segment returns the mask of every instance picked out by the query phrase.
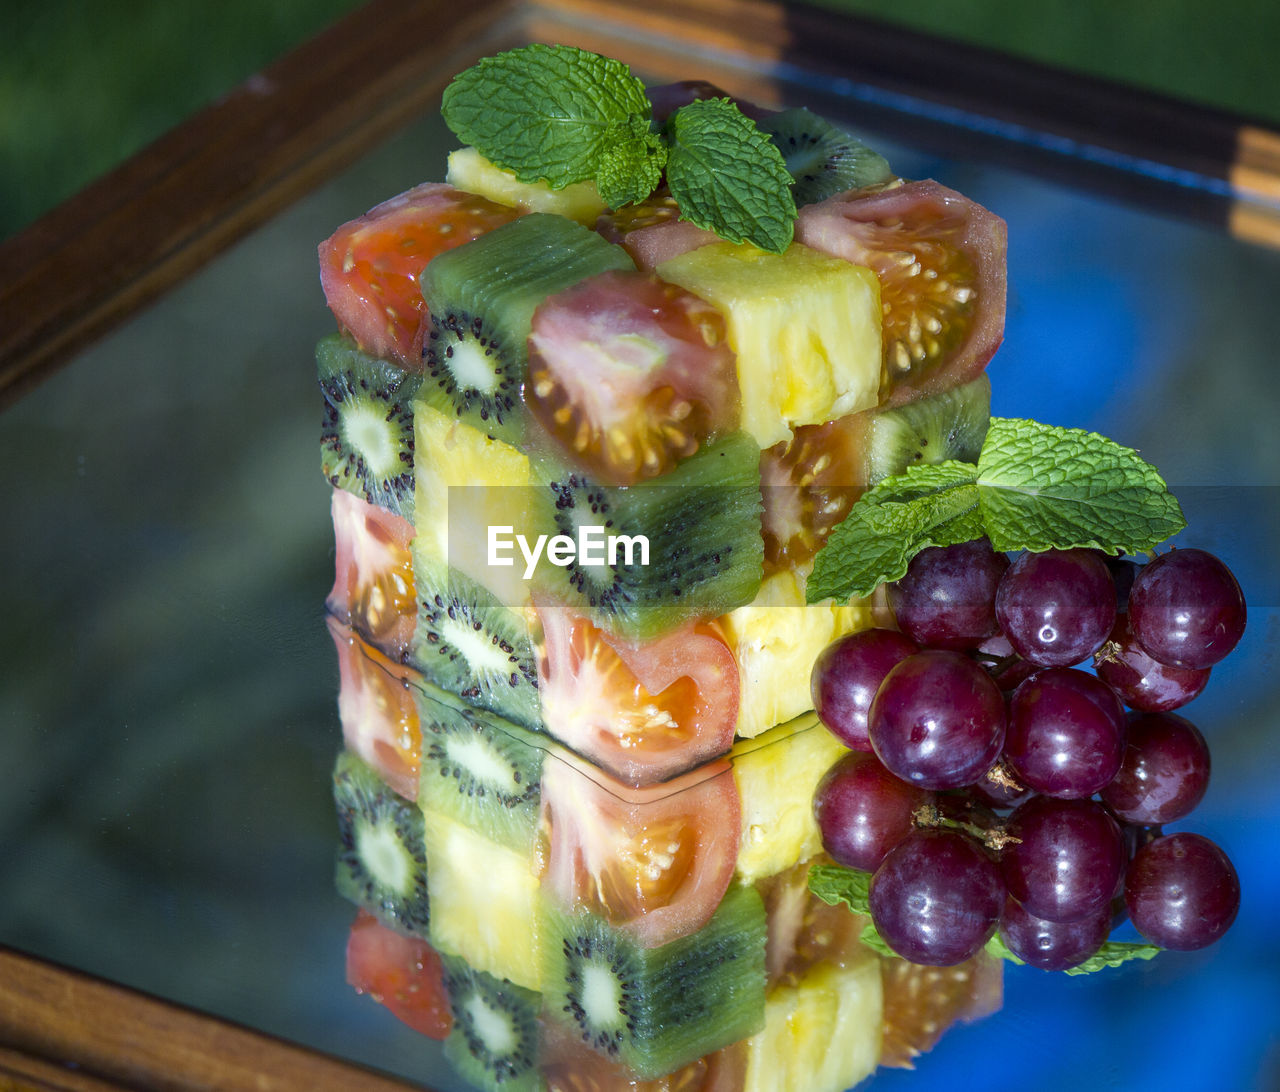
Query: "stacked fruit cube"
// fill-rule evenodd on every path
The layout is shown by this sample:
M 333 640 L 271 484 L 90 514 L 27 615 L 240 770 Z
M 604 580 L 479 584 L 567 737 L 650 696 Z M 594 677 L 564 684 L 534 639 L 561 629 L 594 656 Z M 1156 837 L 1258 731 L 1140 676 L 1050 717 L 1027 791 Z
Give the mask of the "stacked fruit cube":
M 321 461 L 332 491 L 337 577 L 326 604 L 339 658 L 345 747 L 334 773 L 341 834 L 339 888 L 383 927 L 438 951 L 451 1014 L 447 1051 L 462 1073 L 484 1087 L 557 1087 L 555 1072 L 606 1065 L 647 1081 L 694 1065 L 734 1073 L 730 1087 L 843 1088 L 928 1043 L 901 1015 L 884 1027 L 895 997 L 920 989 L 859 944 L 854 916 L 815 904 L 805 889 L 805 867 L 822 849 L 811 803 L 815 785 L 844 747 L 816 724 L 809 683 L 813 660 L 833 639 L 871 624 L 868 602 L 805 602 L 805 582 L 814 554 L 862 490 L 914 461 L 974 457 L 986 428 L 988 389 L 982 370 L 999 341 L 1003 315 L 1003 223 L 937 183 L 897 180 L 882 159 L 803 110 L 766 116 L 760 125 L 776 142 L 834 162 L 816 182 L 796 167 L 797 241 L 776 255 L 690 227 L 668 194 L 609 211 L 589 183 L 560 190 L 519 182 L 469 148 L 453 154 L 447 183 L 419 185 L 342 227 L 320 247 L 321 281 L 340 328 L 316 354 L 325 407 Z M 937 1023 L 987 1007 L 997 990 L 980 959 L 941 993 Z M 828 1072 L 815 1077 L 810 1057 L 788 1076 L 781 1053 L 798 1034 L 827 1055 Z

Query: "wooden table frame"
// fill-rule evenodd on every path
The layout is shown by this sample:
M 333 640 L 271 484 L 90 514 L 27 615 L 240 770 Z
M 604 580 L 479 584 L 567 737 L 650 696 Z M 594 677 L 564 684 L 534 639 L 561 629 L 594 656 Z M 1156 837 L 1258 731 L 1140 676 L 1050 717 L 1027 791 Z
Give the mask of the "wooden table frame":
M 779 102 L 783 86 L 803 83 L 817 100 L 854 101 L 912 139 L 995 158 L 1177 212 L 1213 219 L 1236 236 L 1280 246 L 1280 134 L 1265 124 L 1021 62 L 1000 55 L 814 9 L 759 0 L 541 0 L 522 3 L 511 0 L 373 0 L 159 140 L 0 247 L 0 407 L 11 402 L 104 333 L 280 210 L 433 106 L 450 74 L 478 57 L 528 40 L 554 40 L 608 52 L 659 78 L 700 75 L 762 102 Z M 104 1092 L 108 1090 L 391 1090 L 409 1087 L 283 1042 L 0 948 L 0 1092 Z

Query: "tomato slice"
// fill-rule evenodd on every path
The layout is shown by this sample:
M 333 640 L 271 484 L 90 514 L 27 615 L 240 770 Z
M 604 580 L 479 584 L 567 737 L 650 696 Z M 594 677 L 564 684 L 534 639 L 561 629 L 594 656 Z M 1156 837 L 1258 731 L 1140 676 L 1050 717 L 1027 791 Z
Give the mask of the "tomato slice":
M 418 276 L 432 258 L 516 218 L 522 212 L 440 183 L 427 183 L 402 193 L 338 228 L 319 248 L 321 284 L 328 304 L 340 325 L 368 353 L 399 362 L 410 370 L 422 371 L 421 341 L 415 354 L 414 343 L 427 312 L 418 284 Z
M 728 346 L 725 322 L 718 310 L 697 296 L 648 273 L 612 271 L 593 276 L 545 300 L 534 313 L 529 341 L 529 376 L 524 397 L 535 417 L 567 453 L 604 484 L 627 485 L 664 474 L 713 437 L 732 431 L 738 423 L 739 396 L 735 355 Z
M 640 270 L 651 271 L 662 263 L 690 250 L 719 241 L 715 233 L 682 219 L 676 201 L 664 186 L 641 202 L 603 213 L 597 220 L 596 230 L 609 241 L 624 247 Z
M 949 1027 L 958 1022 L 972 1022 L 998 1011 L 1003 1001 L 1003 961 L 983 951 L 969 961 L 952 967 L 932 967 L 912 963 L 904 959 L 886 958 L 881 961 L 884 996 L 883 1037 L 880 1064 L 887 1067 L 911 1068 L 917 1056 L 931 1049 Z
M 549 854 L 543 884 L 560 902 L 573 910 L 583 906 L 633 935 L 645 947 L 656 947 L 704 927 L 720 904 L 734 873 L 740 836 L 741 806 L 730 763 L 725 758 L 663 785 L 634 788 L 609 778 L 577 757 L 559 751 L 544 763 L 541 787 L 544 823 L 549 832 Z
M 350 929 L 346 952 L 346 974 L 349 985 L 385 1007 L 404 1023 L 422 1034 L 438 1040 L 446 1039 L 452 1027 L 452 1016 L 444 981 L 442 960 L 432 947 L 423 940 L 404 936 L 387 927 L 366 911 L 360 910 Z
M 925 394 L 955 386 L 979 375 L 1002 341 L 1006 301 L 1006 226 L 1003 220 L 962 195 L 931 180 L 848 192 L 800 209 L 794 237 L 803 244 L 874 270 L 880 279 L 884 324 L 880 404 L 899 405 Z
M 738 714 L 741 681 L 732 651 L 716 622 L 697 622 L 640 645 L 628 645 L 560 605 L 536 604 L 542 635 L 538 657 L 543 720 L 565 744 L 626 783 L 639 786 L 659 782 L 725 753 L 731 748 Z
M 416 622 L 415 584 L 410 546 L 415 531 L 412 523 L 343 490 L 334 488 L 331 503 L 335 543 L 335 580 L 325 604 L 329 612 L 394 659 L 405 660 L 412 644 Z
M 368 763 L 398 795 L 415 801 L 418 794 L 421 744 L 420 719 L 411 686 L 416 674 L 412 669 L 391 660 L 361 639 L 353 630 L 331 616 L 327 620 L 338 656 L 339 678 L 338 710 L 346 746 Z

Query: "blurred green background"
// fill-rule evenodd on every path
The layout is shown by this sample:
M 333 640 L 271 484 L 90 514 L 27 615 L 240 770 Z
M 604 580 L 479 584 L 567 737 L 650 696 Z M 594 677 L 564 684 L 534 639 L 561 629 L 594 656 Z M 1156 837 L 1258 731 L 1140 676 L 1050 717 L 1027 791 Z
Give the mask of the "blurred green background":
M 358 6 L 359 0 L 17 0 L 0 0 L 0 237 L 7 237 L 70 194 L 346 11 Z M 1268 0 L 1016 0 L 818 0 L 825 7 L 862 14 L 1280 123 L 1280 67 L 1274 60 L 1280 41 L 1280 5 Z

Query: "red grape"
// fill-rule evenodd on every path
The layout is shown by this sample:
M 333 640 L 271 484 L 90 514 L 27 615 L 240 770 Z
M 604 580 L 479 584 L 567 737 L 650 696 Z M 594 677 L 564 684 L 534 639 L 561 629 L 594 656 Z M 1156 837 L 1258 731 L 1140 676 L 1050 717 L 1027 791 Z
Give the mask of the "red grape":
M 1185 817 L 1200 803 L 1207 789 L 1210 773 L 1210 753 L 1203 736 L 1191 722 L 1173 714 L 1146 714 L 1131 718 L 1128 725 L 1126 749 L 1120 770 L 1112 781 L 1101 792 L 1102 801 L 1123 821 L 1139 824 L 1163 824 Z
M 901 630 L 921 646 L 961 649 L 974 647 L 997 631 L 994 605 L 997 586 L 1009 565 L 1007 555 L 994 551 L 986 538 L 943 547 L 927 547 L 912 557 L 906 575 L 886 587 L 888 600 Z
M 811 673 L 811 695 L 816 713 L 824 725 L 845 744 L 855 750 L 870 751 L 867 724 L 868 709 L 887 671 L 919 649 L 912 641 L 897 631 L 884 628 L 871 628 L 841 637 L 831 643 L 819 654 Z
M 1211 840 L 1192 833 L 1182 832 L 1155 839 L 1138 850 L 1125 875 L 1125 900 L 1132 923 L 1143 937 L 1164 949 L 1193 950 L 1205 947 L 1219 939 L 1234 922 L 1241 901 L 1238 876 L 1226 853 Z
M 1191 547 L 1168 551 L 1146 565 L 1134 581 L 1129 600 L 1130 627 L 1139 645 L 1154 659 L 1165 665 L 1190 668 L 1209 668 L 1224 658 L 1239 642 L 1246 624 L 1246 604 L 1240 588 L 1229 568 L 1211 553 Z
M 1206 686 L 1210 677 L 1210 668 L 1186 668 L 1161 664 L 1145 652 L 1133 637 L 1127 615 L 1120 615 L 1109 639 L 1095 655 L 1094 664 L 1097 675 L 1113 689 L 1126 704 L 1135 709 L 1148 712 L 1164 712 L 1179 708 L 1198 696 Z
M 1107 640 L 1116 619 L 1116 590 L 1107 566 L 1098 553 L 1083 548 L 1023 554 L 1013 563 L 1001 581 L 994 605 L 1000 628 L 1020 656 L 1042 666 L 1070 666 L 1090 656 Z
M 999 928 L 1002 939 L 1014 955 L 1031 965 L 1049 971 L 1067 970 L 1078 965 L 1097 953 L 1108 936 L 1112 925 L 1113 911 L 1110 904 L 1091 915 L 1074 922 L 1055 922 L 1035 916 L 1014 899 L 1008 898 Z
M 871 754 L 855 751 L 841 757 L 821 779 L 814 795 L 814 811 L 825 850 L 839 864 L 873 873 L 890 849 L 914 829 L 913 816 L 917 809 L 930 802 L 932 794 L 895 777 Z

